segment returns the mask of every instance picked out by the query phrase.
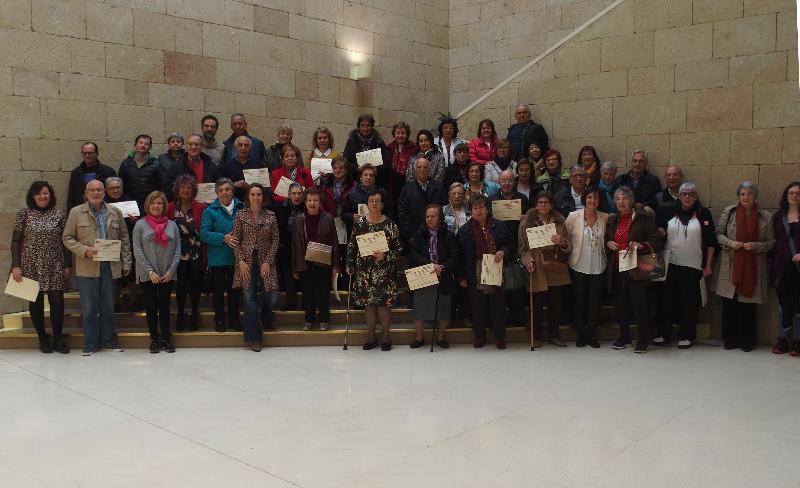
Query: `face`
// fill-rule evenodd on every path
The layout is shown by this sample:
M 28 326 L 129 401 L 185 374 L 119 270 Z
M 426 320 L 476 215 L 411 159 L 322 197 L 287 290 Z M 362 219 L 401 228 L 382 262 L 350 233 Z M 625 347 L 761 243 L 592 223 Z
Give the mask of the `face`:
M 467 150 L 462 149 L 455 152 L 455 156 L 456 160 L 459 164 L 463 164 L 467 161 L 468 157 L 468 150 Z
M 102 183 L 96 180 L 93 180 L 88 183 L 85 190 L 85 195 L 86 199 L 90 204 L 94 206 L 98 206 L 103 200 L 105 196 L 105 189 Z
M 292 150 L 288 150 L 284 152 L 282 157 L 284 166 L 288 169 L 292 169 L 296 166 L 297 162 L 297 156 L 296 151 Z
M 679 197 L 682 207 L 687 210 L 693 207 L 698 198 L 697 193 L 693 191 L 682 191 L 679 193 Z
M 739 202 L 746 208 L 752 207 L 756 200 L 756 196 L 751 190 L 743 188 L 739 192 L 738 196 Z
M 538 144 L 531 144 L 529 147 L 529 156 L 532 160 L 537 161 L 542 157 L 542 153 L 541 148 Z
M 212 119 L 206 119 L 202 125 L 202 131 L 205 138 L 211 139 L 215 138 L 218 128 L 218 124 Z
M 179 151 L 183 148 L 183 142 L 181 139 L 177 138 L 173 138 L 168 141 L 169 151 L 175 153 Z
M 184 184 L 179 187 L 178 195 L 181 200 L 191 200 L 193 193 L 193 189 L 192 185 L 188 184 Z
M 248 201 L 251 207 L 261 207 L 263 203 L 263 193 L 261 189 L 257 187 L 251 187 L 248 193 Z
M 369 136 L 371 134 L 372 130 L 372 126 L 368 120 L 363 120 L 358 123 L 358 129 L 361 135 L 365 137 Z
M 477 183 L 481 181 L 480 168 L 477 166 L 471 166 L 469 170 L 468 171 L 468 178 L 470 182 Z
M 198 136 L 193 136 L 188 139 L 186 146 L 188 154 L 190 158 L 195 159 L 199 157 L 202 151 L 202 139 Z
M 424 134 L 420 134 L 418 138 L 418 144 L 420 151 L 424 152 L 429 150 L 432 146 L 432 141 Z
M 623 193 L 617 193 L 615 196 L 615 205 L 620 213 L 625 214 L 630 213 L 633 203 L 629 197 L 629 196 Z
M 149 152 L 152 145 L 152 141 L 149 138 L 143 137 L 136 141 L 135 148 L 136 152 L 141 154 L 145 154 Z
M 320 199 L 319 195 L 313 194 L 309 194 L 306 198 L 306 202 L 305 206 L 308 211 L 308 213 L 313 215 L 318 213 L 320 208 Z
M 332 165 L 332 172 L 333 176 L 337 179 L 341 179 L 345 177 L 346 172 L 345 165 L 343 162 L 338 162 Z
M 575 170 L 571 173 L 570 177 L 570 181 L 573 188 L 583 189 L 586 185 L 587 179 L 587 173 L 584 168 L 583 170 Z
M 148 213 L 154 217 L 160 217 L 164 212 L 165 208 L 165 204 L 163 199 L 159 198 L 152 199 L 148 208 Z
M 463 205 L 465 196 L 465 190 L 462 188 L 457 188 L 450 191 L 449 196 L 449 201 L 452 206 L 460 208 Z
M 593 163 L 595 162 L 594 157 L 591 151 L 589 150 L 584 150 L 581 154 L 580 159 L 582 164 L 589 166 Z
M 110 198 L 115 200 L 121 198 L 123 191 L 123 187 L 122 183 L 117 181 L 111 182 L 106 182 L 106 190 Z
M 509 193 L 513 191 L 515 182 L 513 175 L 508 174 L 504 172 L 500 175 L 499 180 L 500 185 L 502 193 Z
M 531 114 L 527 107 L 523 106 L 518 106 L 515 111 L 515 118 L 518 123 L 525 123 L 530 120 Z
M 236 116 L 231 118 L 231 129 L 234 134 L 238 136 L 245 134 L 247 128 L 247 124 L 245 118 L 240 116 Z
M 97 164 L 98 155 L 93 144 L 87 144 L 81 147 L 82 159 L 86 166 L 91 167 Z
M 595 191 L 586 195 L 586 202 L 585 207 L 592 209 L 597 209 L 599 205 L 600 201 L 598 194 Z
M 394 132 L 393 136 L 396 142 L 401 145 L 406 143 L 408 139 L 408 133 L 404 127 L 398 127 Z
M 330 139 L 327 133 L 322 132 L 318 132 L 316 138 L 316 143 L 318 148 L 323 152 L 329 148 L 330 143 Z
M 448 140 L 453 138 L 455 133 L 455 129 L 454 125 L 450 123 L 447 123 L 442 125 L 442 136 Z
M 417 160 L 415 164 L 415 175 L 417 179 L 423 182 L 427 181 L 429 177 L 429 162 L 426 160 Z
M 793 186 L 788 189 L 787 196 L 787 200 L 790 205 L 796 205 L 800 203 L 800 186 Z
M 643 153 L 637 153 L 633 155 L 631 162 L 631 169 L 634 174 L 641 174 L 646 170 L 647 166 L 647 161 Z
M 551 154 L 545 161 L 546 168 L 551 171 L 555 171 L 559 166 L 559 162 L 558 158 L 555 154 Z
M 293 133 L 292 131 L 284 129 L 279 132 L 277 136 L 277 142 L 281 144 L 286 144 L 291 142 L 292 141 Z
M 425 217 L 425 222 L 428 229 L 435 230 L 438 228 L 440 220 L 440 211 L 434 208 L 430 208 L 426 210 Z
M 38 208 L 44 208 L 48 206 L 51 198 L 51 193 L 47 187 L 42 187 L 38 192 L 33 195 L 33 199 Z
M 552 204 L 549 198 L 543 197 L 538 199 L 536 204 L 537 212 L 543 215 L 549 214 L 552 208 Z
M 378 193 L 369 197 L 367 202 L 368 208 L 371 212 L 375 212 L 380 213 L 383 208 L 383 203 L 382 198 Z
M 497 157 L 501 159 L 505 159 L 509 157 L 510 149 L 507 145 L 502 147 L 498 146 L 496 150 L 497 156 Z
M 234 190 L 232 186 L 228 184 L 224 184 L 216 188 L 216 194 L 220 202 L 224 205 L 229 205 L 233 198 Z
M 680 171 L 676 168 L 672 167 L 668 167 L 665 171 L 665 180 L 668 187 L 674 189 L 679 188 L 682 182 L 682 176 Z
M 300 187 L 298 186 L 293 186 L 289 193 L 289 197 L 293 205 L 298 205 L 301 203 L 302 199 L 302 191 Z
M 612 183 L 616 176 L 616 170 L 612 168 L 610 169 L 606 168 L 601 170 L 601 179 L 604 183 L 608 184 Z
M 486 222 L 488 215 L 488 211 L 485 205 L 481 204 L 478 204 L 473 206 L 471 210 L 472 216 L 475 220 L 482 224 Z
M 373 170 L 366 170 L 361 173 L 360 181 L 361 185 L 368 188 L 373 185 L 375 179 L 375 175 Z
M 483 123 L 485 124 L 482 124 L 480 129 L 481 135 L 482 138 L 488 140 L 492 138 L 493 136 L 492 131 L 493 133 L 491 126 L 487 123 Z
M 526 183 L 530 182 L 531 174 L 531 170 L 529 165 L 525 164 L 518 166 L 517 170 L 519 181 Z
M 249 155 L 252 143 L 247 137 L 241 137 L 237 139 L 235 144 L 236 146 L 237 155 L 242 159 L 247 159 Z

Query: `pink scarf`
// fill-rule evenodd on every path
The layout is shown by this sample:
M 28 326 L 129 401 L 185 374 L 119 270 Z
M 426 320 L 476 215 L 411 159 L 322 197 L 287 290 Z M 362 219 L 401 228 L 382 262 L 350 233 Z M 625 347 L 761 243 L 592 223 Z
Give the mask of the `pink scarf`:
M 165 229 L 169 221 L 165 216 L 158 218 L 148 214 L 144 218 L 153 230 L 154 234 L 153 240 L 162 247 L 167 247 L 169 240 L 165 232 Z

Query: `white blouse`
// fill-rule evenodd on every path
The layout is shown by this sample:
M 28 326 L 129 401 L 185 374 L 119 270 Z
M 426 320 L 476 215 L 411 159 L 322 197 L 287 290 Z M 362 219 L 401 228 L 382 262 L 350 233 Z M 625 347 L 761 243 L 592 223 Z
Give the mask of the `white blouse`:
M 670 251 L 669 258 L 670 264 L 688 267 L 700 270 L 702 269 L 702 232 L 700 223 L 696 217 L 692 217 L 687 226 L 684 226 L 676 216 L 668 222 L 666 248 Z
M 606 256 L 602 239 L 602 230 L 598 219 L 591 228 L 584 220 L 583 231 L 584 233 L 578 260 L 573 269 L 580 273 L 594 275 L 602 274 L 606 268 Z

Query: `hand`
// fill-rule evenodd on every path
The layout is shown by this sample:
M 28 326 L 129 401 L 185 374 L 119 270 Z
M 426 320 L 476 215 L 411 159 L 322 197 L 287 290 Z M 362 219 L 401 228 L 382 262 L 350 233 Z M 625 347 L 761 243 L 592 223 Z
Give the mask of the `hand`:
M 166 283 L 170 281 L 171 281 L 173 274 L 172 272 L 168 271 L 160 278 L 160 282 L 162 283 Z
M 22 281 L 22 277 L 21 268 L 19 267 L 13 267 L 12 270 L 13 279 L 18 283 Z
M 459 286 L 463 288 L 467 288 L 468 284 L 466 279 L 464 278 L 460 278 L 458 282 Z
M 607 242 L 607 248 L 612 251 L 616 251 L 615 252 L 619 250 L 619 248 L 618 244 L 614 241 L 613 240 Z
M 792 257 L 792 261 L 796 262 L 800 262 L 800 253 L 797 253 Z
M 751 251 L 755 250 L 756 246 L 756 243 L 754 242 L 745 242 L 747 243 L 743 243 L 742 246 L 745 250 L 750 251 Z
M 87 258 L 91 258 L 97 254 L 97 252 L 95 248 L 93 247 L 88 247 L 85 252 L 85 257 Z
M 526 265 L 526 268 L 529 273 L 533 273 L 535 269 L 535 263 L 533 260 Z
M 236 188 L 245 189 L 249 187 L 249 184 L 244 180 L 239 180 L 234 183 L 234 185 Z
M 238 246 L 238 240 L 232 235 L 234 234 L 225 234 L 223 238 L 224 243 L 230 247 L 234 247 Z
M 372 254 L 372 256 L 377 260 L 375 261 L 382 262 L 385 257 L 385 253 L 383 252 L 377 251 Z
M 439 264 L 435 264 L 434 267 L 434 272 L 437 276 L 441 276 L 442 271 L 443 273 L 444 268 L 443 266 Z
M 665 229 L 660 227 L 658 228 L 657 229 L 657 233 L 659 236 L 660 237 L 664 238 L 666 235 L 667 234 Z
M 124 277 L 129 275 L 130 274 L 130 270 L 123 269 L 122 272 L 122 276 L 124 276 Z
M 157 284 L 160 282 L 160 278 L 157 273 L 153 271 L 149 271 L 148 273 L 148 277 L 152 284 Z
M 270 270 L 270 266 L 268 262 L 265 262 L 261 264 L 260 269 L 260 274 L 262 278 L 266 280 Z
M 504 251 L 500 250 L 501 251 L 497 251 L 494 256 L 494 261 L 497 263 L 502 261 L 505 255 Z
M 633 207 L 637 210 L 641 210 L 640 211 L 644 208 L 644 205 L 641 203 L 635 203 Z
M 560 245 L 562 241 L 562 237 L 556 234 L 551 236 L 551 241 L 553 244 L 557 244 Z
M 298 280 L 299 278 L 299 273 L 295 272 L 293 272 L 292 275 L 293 279 Z
M 242 279 L 245 284 L 249 284 L 250 280 L 250 269 L 246 262 L 240 260 L 239 264 L 239 268 Z
M 332 269 L 332 273 L 334 278 L 337 278 L 340 273 L 340 269 L 336 267 L 333 267 Z
M 713 274 L 713 270 L 711 266 L 709 265 L 710 266 L 706 266 L 703 270 L 703 277 L 708 277 L 712 275 Z
M 632 248 L 639 250 L 644 248 L 644 245 L 640 243 L 634 242 L 636 241 L 631 241 L 629 244 L 629 249 Z
M 71 268 L 66 267 L 65 269 L 64 267 L 64 277 L 66 281 L 69 281 L 71 274 Z
M 134 223 L 140 218 L 136 216 L 130 216 L 126 218 L 129 222 Z
M 354 272 L 355 271 L 351 268 L 347 268 L 346 270 L 346 274 L 349 276 L 352 276 Z
M 743 247 L 743 243 L 738 241 L 732 241 L 730 244 L 730 248 L 734 249 L 735 250 L 741 249 Z

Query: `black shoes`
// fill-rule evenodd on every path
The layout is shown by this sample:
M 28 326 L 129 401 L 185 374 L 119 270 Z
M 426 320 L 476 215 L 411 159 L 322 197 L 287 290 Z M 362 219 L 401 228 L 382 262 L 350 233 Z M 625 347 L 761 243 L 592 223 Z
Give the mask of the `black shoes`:
M 476 337 L 474 341 L 473 346 L 475 348 L 481 348 L 485 346 L 486 344 L 486 338 L 484 337 Z
M 496 342 L 496 346 L 498 350 L 504 350 L 506 349 L 506 345 L 505 341 L 499 340 L 497 341 Z
M 49 354 L 53 352 L 53 347 L 50 341 L 50 337 L 45 336 L 44 338 L 40 338 L 39 341 L 39 346 L 40 352 L 47 354 Z
M 391 343 L 387 341 L 388 342 L 382 342 L 380 347 L 382 351 L 389 351 L 392 349 L 392 345 Z
M 190 331 L 197 331 L 199 328 L 199 315 L 196 311 L 191 314 L 189 322 L 188 329 Z
M 600 348 L 600 345 L 596 338 L 592 337 L 587 342 L 588 345 L 593 348 Z
M 425 345 L 425 343 L 424 339 L 422 340 L 416 340 L 416 339 L 410 344 L 410 348 L 415 349 L 415 348 L 419 348 Z
M 612 346 L 613 349 L 617 350 L 621 350 L 631 346 L 632 344 L 631 340 L 632 339 L 628 338 L 621 337 L 616 340 Z
M 363 344 L 362 349 L 365 350 L 371 350 L 375 348 L 377 344 L 376 344 L 375 340 L 370 340 Z
M 240 332 L 243 330 L 242 327 L 241 323 L 237 321 L 232 321 L 230 325 L 230 328 L 235 331 Z
M 642 340 L 638 341 L 634 350 L 634 353 L 641 354 L 646 353 L 648 348 L 648 342 L 646 341 L 640 341 Z
M 219 333 L 222 333 L 226 332 L 226 328 L 223 320 L 215 320 L 215 331 Z
M 159 353 L 161 349 L 161 347 L 158 341 L 158 340 L 153 339 L 155 340 L 151 340 L 151 342 L 149 348 L 150 353 L 153 354 Z
M 69 348 L 63 340 L 64 339 L 58 338 L 60 339 L 56 339 L 53 343 L 52 350 L 56 352 L 58 352 L 62 354 L 67 354 L 71 353 Z
M 162 350 L 168 353 L 173 353 L 175 352 L 175 348 L 168 339 L 162 341 L 161 346 L 161 350 Z
M 187 327 L 186 322 L 186 316 L 185 314 L 181 312 L 182 313 L 178 313 L 176 320 L 176 331 L 186 331 Z
M 789 350 L 789 344 L 787 339 L 783 338 L 779 338 L 774 347 L 773 345 L 772 352 L 774 354 L 786 354 Z
M 576 347 L 582 348 L 586 346 L 586 341 L 583 339 L 577 339 L 576 342 Z
M 440 340 L 436 342 L 437 346 L 441 348 L 442 349 L 447 349 L 450 347 L 449 343 L 445 340 Z

